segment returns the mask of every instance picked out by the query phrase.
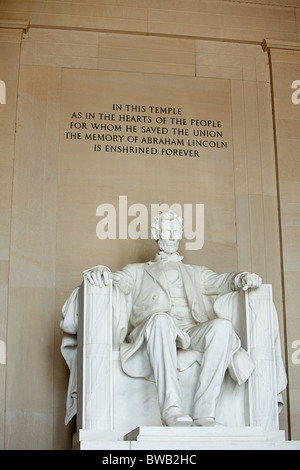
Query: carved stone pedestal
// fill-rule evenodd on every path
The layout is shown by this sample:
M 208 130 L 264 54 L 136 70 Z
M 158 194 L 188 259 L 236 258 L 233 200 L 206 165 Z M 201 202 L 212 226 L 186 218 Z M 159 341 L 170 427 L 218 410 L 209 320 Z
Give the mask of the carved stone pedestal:
M 249 426 L 241 427 L 174 427 L 152 426 L 140 426 L 124 436 L 123 440 L 113 440 L 117 435 L 96 431 L 79 431 L 74 437 L 73 441 L 74 449 L 84 450 L 160 450 L 163 452 L 169 450 L 187 451 L 194 450 L 294 450 L 300 450 L 300 441 L 285 441 L 285 431 L 277 431 L 265 433 L 262 427 L 253 427 Z

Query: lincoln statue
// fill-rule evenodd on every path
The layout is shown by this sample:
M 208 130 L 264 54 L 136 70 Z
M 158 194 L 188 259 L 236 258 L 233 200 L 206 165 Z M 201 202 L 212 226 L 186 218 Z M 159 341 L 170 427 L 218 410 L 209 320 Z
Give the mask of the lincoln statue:
M 216 421 L 216 408 L 226 370 L 239 383 L 244 382 L 254 368 L 251 359 L 241 348 L 231 322 L 215 314 L 210 297 L 221 295 L 242 289 L 254 289 L 261 286 L 262 280 L 258 275 L 246 272 L 218 274 L 205 267 L 182 263 L 183 257 L 177 252 L 183 232 L 182 219 L 173 212 L 169 211 L 158 214 L 152 225 L 152 236 L 157 241 L 158 251 L 153 261 L 128 265 L 119 271 L 112 273 L 105 268 L 98 267 L 89 271 L 87 277 L 90 283 L 101 288 L 112 280 L 114 290 L 127 299 L 130 306 L 130 311 L 126 336 L 120 346 L 121 363 L 124 373 L 132 377 L 143 377 L 156 383 L 162 423 L 166 426 L 217 426 L 221 424 Z M 202 353 L 201 366 L 197 383 L 191 416 L 183 412 L 182 394 L 177 369 L 177 349 L 197 351 Z

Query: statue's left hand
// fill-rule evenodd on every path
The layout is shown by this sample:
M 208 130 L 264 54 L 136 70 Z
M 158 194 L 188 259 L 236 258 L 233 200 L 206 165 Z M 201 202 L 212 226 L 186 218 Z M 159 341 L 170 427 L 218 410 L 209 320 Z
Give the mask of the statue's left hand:
M 241 275 L 240 280 L 241 288 L 245 291 L 249 289 L 250 288 L 257 288 L 261 286 L 262 284 L 262 278 L 258 275 L 254 273 L 245 273 Z
M 91 285 L 97 286 L 101 288 L 108 285 L 109 281 L 110 278 L 111 280 L 111 273 L 109 269 L 103 266 L 98 266 L 85 271 L 84 272 L 84 273 Z

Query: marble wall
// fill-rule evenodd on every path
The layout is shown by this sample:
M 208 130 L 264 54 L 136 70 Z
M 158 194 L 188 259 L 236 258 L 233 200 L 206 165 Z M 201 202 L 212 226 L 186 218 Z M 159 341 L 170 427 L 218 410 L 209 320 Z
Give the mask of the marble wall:
M 0 161 L 0 182 L 1 192 L 0 205 L 1 209 L 0 214 L 0 296 L 1 300 L 0 309 L 0 338 L 2 351 L 0 365 L 0 445 L 2 449 L 4 445 L 5 425 L 6 377 L 6 365 L 7 321 L 9 275 L 10 243 L 10 237 L 12 206 L 12 191 L 14 164 L 15 129 L 16 115 L 16 106 L 18 87 L 18 77 L 20 50 L 20 45 L 22 33 L 22 29 L 10 30 L 12 29 L 0 28 L 0 48 L 1 80 L 3 80 L 6 86 L 6 104 L 0 104 L 0 140 L 1 144 Z
M 0 105 L 1 161 L 1 215 L 0 224 L 1 307 L 0 340 L 6 344 L 6 364 L 1 364 L 0 435 L 2 449 L 58 449 L 70 447 L 74 423 L 65 428 L 63 422 L 68 370 L 60 354 L 61 333 L 59 327 L 62 305 L 71 290 L 80 283 L 82 269 L 101 263 L 116 269 L 129 262 L 143 261 L 154 254 L 154 242 L 147 240 L 99 240 L 96 235 L 96 207 L 103 202 L 117 204 L 119 196 L 126 193 L 129 204 L 139 202 L 148 207 L 153 202 L 203 203 L 207 209 L 205 213 L 205 244 L 200 251 L 183 250 L 186 261 L 207 265 L 218 271 L 247 270 L 258 272 L 266 283 L 272 282 L 288 369 L 290 386 L 286 398 L 287 405 L 281 415 L 281 427 L 294 439 L 300 439 L 298 366 L 292 362 L 292 342 L 300 338 L 297 299 L 294 295 L 299 275 L 298 243 L 299 165 L 295 157 L 299 135 L 299 109 L 291 101 L 291 82 L 300 78 L 299 61 L 299 9 L 296 1 L 281 2 L 273 0 L 261 6 L 259 2 L 209 1 L 125 0 L 116 2 L 96 1 L 12 1 L 0 2 L 0 78 L 7 84 L 7 105 Z M 117 155 L 113 162 L 91 150 L 91 143 L 66 140 L 65 133 L 74 106 L 84 111 L 97 110 L 105 102 L 108 107 L 114 97 L 120 100 L 125 96 L 147 105 L 159 101 L 180 103 L 187 113 L 194 108 L 193 96 L 201 105 L 201 114 L 221 116 L 228 145 L 221 153 L 206 152 L 204 158 L 194 161 L 158 159 L 159 165 L 148 156 L 141 162 L 136 155 L 125 161 Z
M 300 196 L 299 149 L 300 129 L 299 125 L 300 112 L 297 97 L 297 90 L 300 84 L 295 88 L 294 82 L 300 75 L 300 51 L 298 44 L 290 45 L 289 50 L 280 42 L 266 40 L 265 47 L 269 51 L 272 71 L 272 85 L 274 104 L 278 178 L 278 189 L 282 251 L 283 281 L 283 288 L 285 304 L 286 332 L 286 345 L 288 352 L 289 390 L 291 417 L 290 422 L 292 436 L 298 434 L 300 419 L 299 395 L 300 389 L 299 363 L 297 349 L 299 350 L 300 327 L 299 320 L 299 298 L 295 293 L 300 280 Z

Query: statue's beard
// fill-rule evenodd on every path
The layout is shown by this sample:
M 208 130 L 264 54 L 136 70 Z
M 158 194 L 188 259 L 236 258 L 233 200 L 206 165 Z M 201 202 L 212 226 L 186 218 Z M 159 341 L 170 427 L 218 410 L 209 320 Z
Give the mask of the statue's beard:
M 178 250 L 180 240 L 165 240 L 159 239 L 158 241 L 158 245 L 160 250 L 170 254 L 173 253 L 177 252 Z

